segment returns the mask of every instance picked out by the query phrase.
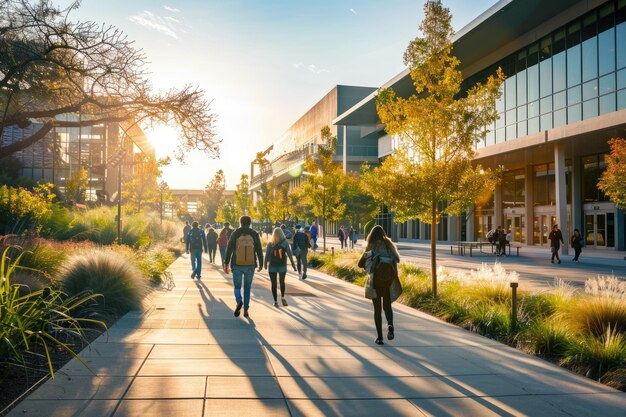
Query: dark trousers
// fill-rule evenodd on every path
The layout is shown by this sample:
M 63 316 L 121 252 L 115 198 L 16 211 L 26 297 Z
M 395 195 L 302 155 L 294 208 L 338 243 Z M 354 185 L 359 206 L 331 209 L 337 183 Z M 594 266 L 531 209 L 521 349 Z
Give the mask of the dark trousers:
M 390 292 L 390 287 L 388 286 L 382 289 L 376 288 L 376 290 L 378 297 L 372 300 L 374 308 L 374 317 L 378 338 L 381 339 L 383 338 L 382 329 L 382 310 L 384 310 L 385 315 L 388 325 L 393 325 L 393 313 L 391 305 Z
M 299 274 L 302 273 L 306 274 L 307 270 L 307 261 L 308 263 L 307 256 L 308 250 L 306 249 L 301 249 L 300 255 L 296 256 L 297 260 L 297 269 Z
M 573 259 L 573 261 L 577 261 L 581 253 L 582 249 L 581 247 L 574 247 L 575 255 Z
M 551 251 L 552 253 L 551 260 L 554 261 L 556 257 L 556 260 L 560 261 L 559 255 L 558 252 L 560 248 L 559 246 L 551 246 Z
M 208 246 L 208 250 L 210 261 L 211 263 L 215 263 L 216 252 L 217 250 L 217 245 L 210 245 Z
M 347 247 L 347 242 L 346 242 L 342 239 L 340 239 L 341 248 L 344 249 L 342 248 Z
M 286 272 L 268 272 L 270 277 L 271 283 L 271 289 L 273 297 L 275 302 L 277 301 L 277 278 L 279 279 L 280 285 L 281 297 L 284 298 L 285 290 L 285 280 Z

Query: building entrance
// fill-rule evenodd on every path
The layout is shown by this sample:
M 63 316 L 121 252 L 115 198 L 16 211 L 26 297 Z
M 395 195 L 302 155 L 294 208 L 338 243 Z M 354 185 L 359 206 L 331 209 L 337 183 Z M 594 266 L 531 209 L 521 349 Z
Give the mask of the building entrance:
M 505 230 L 511 230 L 512 234 L 512 241 L 520 243 L 526 243 L 525 228 L 525 214 L 505 214 Z
M 594 213 L 585 212 L 585 226 L 584 233 L 586 247 L 605 248 L 613 248 L 615 245 L 615 217 L 614 213 L 604 212 L 592 212 Z

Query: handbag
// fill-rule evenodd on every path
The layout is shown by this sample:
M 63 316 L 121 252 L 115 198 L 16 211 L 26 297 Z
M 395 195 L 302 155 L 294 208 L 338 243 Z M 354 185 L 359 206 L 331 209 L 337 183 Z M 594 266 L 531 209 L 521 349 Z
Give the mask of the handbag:
M 301 252 L 301 248 L 297 246 L 293 249 L 293 253 L 296 257 L 300 256 Z

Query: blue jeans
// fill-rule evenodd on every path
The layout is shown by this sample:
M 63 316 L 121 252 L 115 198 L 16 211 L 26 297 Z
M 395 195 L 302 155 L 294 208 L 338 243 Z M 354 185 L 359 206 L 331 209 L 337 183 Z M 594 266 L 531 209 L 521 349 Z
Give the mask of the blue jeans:
M 242 277 L 243 279 L 243 284 L 244 288 L 243 295 L 243 306 L 244 310 L 248 310 L 249 306 L 251 286 L 255 270 L 255 266 L 239 266 L 233 265 L 232 270 L 233 276 L 234 292 L 237 304 L 238 303 L 242 302 L 241 288 L 242 284 Z
M 228 247 L 221 247 L 220 245 L 219 249 L 221 258 L 222 267 L 226 266 L 225 265 L 225 262 L 224 262 L 226 254 L 227 248 Z
M 202 262 L 202 249 L 191 249 L 190 252 L 190 257 L 192 269 L 192 273 L 199 277 L 201 276 Z

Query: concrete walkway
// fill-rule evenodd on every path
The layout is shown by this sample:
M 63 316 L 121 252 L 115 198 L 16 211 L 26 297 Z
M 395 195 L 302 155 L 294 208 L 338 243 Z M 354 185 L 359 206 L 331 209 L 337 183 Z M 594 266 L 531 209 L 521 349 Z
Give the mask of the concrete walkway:
M 376 347 L 371 302 L 362 297 L 362 289 L 314 271 L 302 282 L 290 273 L 287 279 L 287 307 L 273 308 L 267 272 L 255 274 L 249 319 L 233 317 L 234 302 L 231 278 L 205 262 L 202 281 L 190 280 L 189 257 L 181 257 L 171 266 L 176 282 L 174 290 L 154 292 L 145 313 L 129 313 L 81 354 L 98 375 L 93 375 L 75 360 L 71 362 L 12 411 L 9 416 L 77 417 L 248 416 L 386 416 L 625 416 L 626 393 L 619 392 L 498 343 L 461 329 L 399 304 L 394 304 L 396 339 Z

